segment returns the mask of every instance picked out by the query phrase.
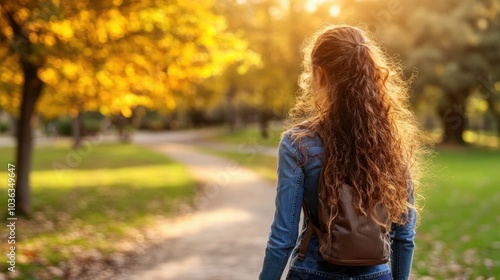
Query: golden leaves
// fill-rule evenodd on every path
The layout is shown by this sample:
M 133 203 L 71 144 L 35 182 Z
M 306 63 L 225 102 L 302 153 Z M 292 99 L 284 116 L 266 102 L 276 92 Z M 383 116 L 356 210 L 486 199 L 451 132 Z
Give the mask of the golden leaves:
M 103 70 L 102 70 L 98 72 L 97 71 L 96 78 L 100 85 L 101 85 L 105 88 L 111 88 L 113 84 L 111 78 L 111 77 L 107 71 Z
M 28 19 L 29 15 L 30 14 L 28 9 L 26 8 L 22 8 L 18 10 L 14 15 L 17 21 L 23 22 Z
M 22 84 L 24 80 L 23 76 L 20 73 L 4 71 L 0 73 L 0 83 L 12 83 L 17 85 L 21 85 Z
M 1 32 L 6 36 L 4 37 L 11 38 L 13 37 L 13 31 L 9 26 L 5 26 L 1 28 Z
M 14 84 L 18 85 L 22 85 L 22 84 L 24 81 L 24 77 L 20 73 L 16 73 L 13 78 L 13 80 L 12 80 Z
M 28 37 L 30 42 L 36 44 L 38 41 L 38 36 L 35 32 L 31 32 L 30 34 L 29 32 L 29 37 Z
M 49 24 L 49 28 L 51 32 L 61 40 L 64 41 L 68 41 L 72 39 L 74 35 L 72 24 L 73 23 L 69 20 L 61 20 L 63 21 L 58 21 L 50 22 Z
M 55 37 L 51 34 L 44 34 L 39 37 L 39 41 L 47 46 L 53 46 L 56 42 Z
M 62 68 L 62 72 L 67 79 L 70 80 L 74 80 L 77 74 L 79 66 L 75 64 L 70 62 L 65 64 L 64 64 Z
M 129 118 L 132 116 L 132 110 L 129 109 L 131 108 L 126 107 L 122 107 L 121 105 L 120 112 L 124 117 Z
M 188 1 L 138 1 L 124 5 L 122 0 L 109 0 L 113 5 L 105 8 L 98 6 L 92 7 L 91 2 L 83 0 L 74 6 L 62 2 L 57 4 L 60 14 L 50 14 L 43 10 L 31 11 L 26 9 L 19 12 L 17 16 L 25 21 L 23 25 L 30 43 L 36 44 L 45 66 L 38 71 L 38 76 L 46 85 L 44 94 L 38 108 L 43 114 L 53 116 L 60 114 L 73 113 L 77 110 L 98 110 L 104 114 L 114 114 L 119 113 L 129 117 L 135 107 L 140 106 L 160 108 L 167 111 L 175 109 L 177 105 L 175 100 L 185 94 L 193 94 L 195 86 L 208 78 L 219 75 L 231 64 L 239 62 L 238 72 L 243 73 L 252 65 L 258 63 L 258 55 L 248 51 L 247 44 L 239 37 L 226 31 L 226 23 L 224 18 L 211 12 L 214 4 L 213 0 L 202 0 L 194 4 Z M 19 86 L 22 82 L 11 69 L 0 74 L 0 81 L 5 79 L 1 77 L 9 74 L 8 83 Z M 12 30 L 8 27 L 1 27 L 2 34 L 12 37 Z
M 105 13 L 102 19 L 104 24 L 103 25 L 110 39 L 117 39 L 121 38 L 125 35 L 127 19 L 116 9 L 112 9 L 107 13 Z
M 48 85 L 57 85 L 57 84 L 59 81 L 59 75 L 56 70 L 55 70 L 52 68 L 43 68 L 38 71 L 38 76 L 42 81 Z

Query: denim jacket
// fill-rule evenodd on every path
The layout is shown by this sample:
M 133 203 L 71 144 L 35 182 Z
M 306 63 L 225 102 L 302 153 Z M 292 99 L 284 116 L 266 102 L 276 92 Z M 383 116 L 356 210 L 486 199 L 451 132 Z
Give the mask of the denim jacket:
M 319 252 L 319 245 L 318 238 L 314 232 L 310 241 L 304 261 L 297 260 L 298 249 L 303 238 L 306 226 L 309 220 L 305 219 L 299 237 L 299 224 L 301 213 L 301 205 L 304 200 L 311 214 L 311 219 L 317 225 L 318 193 L 318 184 L 320 171 L 322 167 L 322 143 L 319 137 L 305 137 L 301 139 L 301 149 L 299 149 L 297 141 L 293 141 L 290 137 L 291 131 L 287 131 L 283 136 L 279 145 L 278 158 L 278 171 L 277 193 L 275 203 L 276 208 L 267 245 L 263 267 L 258 279 L 265 280 L 280 280 L 290 255 L 292 255 L 290 269 L 324 277 L 328 279 L 370 279 L 391 273 L 395 280 L 409 279 L 414 247 L 415 211 L 410 211 L 408 222 L 404 225 L 392 225 L 390 234 L 392 250 L 390 264 L 356 267 L 334 265 L 324 261 Z M 304 154 L 308 155 L 304 165 L 300 165 Z M 409 200 L 413 203 L 413 192 Z

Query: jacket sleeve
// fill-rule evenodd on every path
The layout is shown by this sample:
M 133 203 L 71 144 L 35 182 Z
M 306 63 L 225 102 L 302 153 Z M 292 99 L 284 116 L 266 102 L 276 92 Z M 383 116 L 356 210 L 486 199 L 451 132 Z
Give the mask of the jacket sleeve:
M 293 145 L 288 132 L 283 137 L 280 143 L 278 153 L 278 171 L 277 192 L 275 202 L 276 208 L 269 238 L 265 252 L 265 256 L 262 270 L 258 279 L 265 280 L 280 280 L 292 250 L 295 246 L 297 240 L 301 209 L 301 205 L 303 194 L 303 187 L 304 177 L 302 169 L 299 164 L 300 160 L 300 155 Z
M 416 214 L 414 209 L 410 209 L 406 224 L 402 225 L 393 224 L 390 231 L 392 253 L 391 254 L 391 267 L 393 278 L 396 280 L 404 280 L 409 279 L 411 270 L 414 249 L 415 245 L 414 241 L 416 220 Z M 414 205 L 413 184 L 410 179 L 409 188 L 409 202 Z

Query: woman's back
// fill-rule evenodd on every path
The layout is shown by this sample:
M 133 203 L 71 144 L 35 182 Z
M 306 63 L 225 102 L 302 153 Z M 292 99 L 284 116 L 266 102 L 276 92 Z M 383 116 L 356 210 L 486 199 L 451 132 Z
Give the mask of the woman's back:
M 314 224 L 318 225 L 318 185 L 322 168 L 323 152 L 322 141 L 318 136 L 304 137 L 300 143 L 291 139 L 292 131 L 302 130 L 299 128 L 295 128 L 290 131 L 284 133 L 279 149 L 279 156 L 278 173 L 281 179 L 277 187 L 278 196 L 276 202 L 277 207 L 271 235 L 269 240 L 265 263 L 273 264 L 269 266 L 265 266 L 259 279 L 279 279 L 288 259 L 280 258 L 271 252 L 272 248 L 291 252 L 291 268 L 294 272 L 322 276 L 328 279 L 344 279 L 344 277 L 355 277 L 352 279 L 374 279 L 389 274 L 391 270 L 387 264 L 371 266 L 342 266 L 330 264 L 323 259 L 319 252 L 319 243 L 318 236 L 313 233 L 303 262 L 298 260 L 298 254 L 299 246 L 305 234 L 306 224 L 308 220 L 304 222 L 299 234 L 299 216 L 302 200 L 306 204 L 311 214 L 310 218 Z M 411 263 L 415 221 L 415 216 L 412 211 L 412 217 L 404 228 L 394 225 L 391 232 L 393 238 L 392 249 L 398 256 L 399 263 L 393 264 L 394 270 L 394 279 L 404 279 L 395 276 L 409 274 L 410 267 L 404 263 Z M 302 154 L 308 155 L 307 160 L 304 164 Z M 294 279 L 312 279 L 310 278 L 290 278 Z
M 279 279 L 293 248 L 291 271 L 288 277 L 324 277 L 319 279 L 341 279 L 346 276 L 355 279 L 391 279 L 391 271 L 387 263 L 368 266 L 353 266 L 341 265 L 332 258 L 327 263 L 324 259 L 329 246 L 335 246 L 336 239 L 323 239 L 324 235 L 335 233 L 336 219 L 342 218 L 341 206 L 341 190 L 345 185 L 349 185 L 353 208 L 363 216 L 379 225 L 382 233 L 390 231 L 392 242 L 391 268 L 395 279 L 407 279 L 409 275 L 414 245 L 413 241 L 416 212 L 413 203 L 414 188 L 409 177 L 418 184 L 418 161 L 421 150 L 420 134 L 413 113 L 409 111 L 407 89 L 397 69 L 390 69 L 384 55 L 361 30 L 348 26 L 335 26 L 320 30 L 305 49 L 304 66 L 301 82 L 302 91 L 297 103 L 291 113 L 292 128 L 284 134 L 279 148 L 276 210 L 267 248 L 261 279 Z M 311 221 L 306 219 L 299 238 L 298 227 L 302 203 L 309 210 Z M 310 222 L 315 225 L 314 232 L 306 231 Z M 305 237 L 304 253 L 299 248 Z M 323 237 L 319 241 L 316 232 Z M 356 232 L 357 228 L 347 229 Z M 379 215 L 381 207 L 383 215 Z

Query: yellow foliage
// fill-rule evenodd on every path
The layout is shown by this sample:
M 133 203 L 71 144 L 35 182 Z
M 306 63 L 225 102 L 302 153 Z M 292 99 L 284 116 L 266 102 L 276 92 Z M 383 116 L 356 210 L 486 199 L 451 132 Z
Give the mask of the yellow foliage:
M 54 37 L 52 34 L 45 34 L 47 35 L 42 35 L 40 39 L 41 39 L 43 44 L 47 45 L 49 47 L 53 46 L 56 42 L 55 38 Z
M 127 20 L 118 10 L 114 9 L 110 10 L 106 16 L 106 19 L 103 26 L 106 31 L 111 39 L 117 39 L 122 38 L 125 34 L 125 27 Z
M 38 35 L 36 33 L 32 32 L 30 34 L 29 32 L 29 37 L 28 37 L 30 42 L 33 43 L 35 43 L 35 45 L 38 41 Z
M 64 21 L 49 22 L 49 27 L 53 34 L 63 41 L 67 41 L 73 38 L 74 34 L 72 24 L 69 20 L 62 20 Z
M 26 8 L 20 8 L 15 15 L 19 21 L 23 22 L 24 21 L 29 17 L 29 10 Z
M 10 26 L 5 26 L 4 28 L 3 26 L 1 30 L 2 32 L 7 38 L 11 38 L 13 37 L 13 33 L 12 28 L 8 27 Z
M 125 69 L 125 72 L 128 77 L 132 77 L 136 74 L 133 65 L 129 64 L 128 64 Z
M 75 79 L 76 76 L 78 71 L 78 66 L 72 63 L 65 63 L 62 68 L 62 71 L 66 78 L 70 79 L 71 80 Z
M 132 116 L 132 110 L 131 112 L 130 108 L 124 107 L 121 108 L 121 113 L 124 117 L 128 118 Z
M 113 85 L 113 83 L 110 76 L 106 71 L 102 70 L 98 72 L 97 72 L 96 76 L 97 80 L 103 87 L 107 88 L 111 88 Z
M 106 115 L 110 115 L 111 112 L 110 112 L 109 108 L 105 106 L 101 106 L 100 108 L 99 106 L 99 112 L 103 115 L 108 116 Z
M 113 0 L 113 5 L 118 6 L 122 5 L 123 1 L 124 0 Z
M 24 81 L 24 77 L 20 73 L 16 73 L 13 78 L 13 83 L 16 85 L 21 86 Z
M 79 14 L 79 16 L 78 20 L 81 22 L 86 22 L 90 21 L 91 17 L 91 13 L 87 10 L 81 10 Z
M 166 105 L 167 109 L 172 110 L 174 110 L 176 107 L 176 103 L 174 99 L 170 98 L 166 98 Z
M 56 86 L 59 81 L 59 77 L 58 72 L 51 68 L 43 68 L 38 71 L 38 76 L 42 81 L 48 85 L 51 85 Z
M 44 92 L 37 108 L 44 115 L 53 117 L 62 114 L 73 114 L 87 110 L 99 110 L 103 115 L 120 114 L 129 117 L 137 106 L 173 111 L 178 105 L 176 101 L 184 95 L 195 94 L 194 86 L 211 77 L 219 75 L 231 64 L 240 62 L 237 72 L 244 73 L 250 66 L 258 63 L 258 55 L 248 50 L 246 42 L 226 30 L 227 25 L 223 17 L 212 12 L 215 4 L 213 0 L 187 1 L 180 0 L 166 1 L 137 1 L 103 0 L 102 5 L 95 5 L 91 0 L 82 0 L 77 2 L 51 1 L 60 11 L 57 16 L 44 10 L 31 11 L 26 8 L 19 9 L 16 15 L 31 44 L 36 45 L 37 52 L 31 56 L 42 56 L 39 60 L 45 62 L 37 74 L 45 84 Z M 0 106 L 5 108 L 9 103 L 19 107 L 19 93 L 23 77 L 18 67 L 9 67 L 18 57 L 11 55 L 11 59 L 0 62 Z M 4 37 L 13 38 L 12 30 L 0 17 L 0 31 Z M 15 0 L 6 0 L 14 7 L 20 6 Z M 13 94 L 4 95 L 4 88 Z M 28 2 L 37 0 L 23 0 Z

